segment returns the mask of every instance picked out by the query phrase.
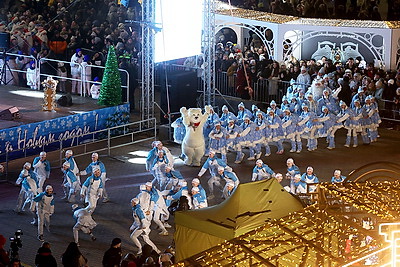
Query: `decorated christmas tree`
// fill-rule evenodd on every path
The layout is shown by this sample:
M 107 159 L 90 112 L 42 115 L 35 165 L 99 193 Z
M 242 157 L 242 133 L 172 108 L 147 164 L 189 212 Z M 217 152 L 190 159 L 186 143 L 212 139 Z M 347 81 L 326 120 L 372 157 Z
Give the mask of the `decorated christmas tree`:
M 122 96 L 121 83 L 121 79 L 120 74 L 118 68 L 118 64 L 116 55 L 114 47 L 110 46 L 105 67 L 103 78 L 102 85 L 100 92 L 98 104 L 102 105 L 111 106 L 120 105 Z

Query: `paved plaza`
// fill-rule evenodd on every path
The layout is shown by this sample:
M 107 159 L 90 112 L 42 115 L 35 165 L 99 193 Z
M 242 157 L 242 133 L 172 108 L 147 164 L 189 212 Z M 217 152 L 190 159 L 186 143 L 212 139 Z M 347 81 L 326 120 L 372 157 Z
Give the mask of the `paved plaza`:
M 139 185 L 152 179 L 149 173 L 145 171 L 144 162 L 150 147 L 150 141 L 113 150 L 110 157 L 100 154 L 100 160 L 104 162 L 107 169 L 107 173 L 111 180 L 107 182 L 107 188 L 111 201 L 107 203 L 100 202 L 93 216 L 98 225 L 93 232 L 98 239 L 93 243 L 89 236 L 80 233 L 80 248 L 82 252 L 88 259 L 89 266 L 101 266 L 101 260 L 104 252 L 114 237 L 120 237 L 122 241 L 123 254 L 137 251 L 129 237 L 129 228 L 132 222 L 130 199 L 137 195 L 139 191 Z M 261 157 L 275 172 L 286 173 L 285 163 L 287 158 L 292 157 L 303 173 L 307 166 L 313 166 L 316 174 L 322 181 L 329 181 L 335 169 L 341 169 L 343 174 L 347 174 L 354 169 L 371 162 L 382 161 L 398 162 L 400 155 L 400 132 L 390 129 L 381 128 L 379 141 L 368 146 L 361 145 L 356 148 L 344 148 L 345 131 L 339 130 L 337 140 L 337 148 L 331 151 L 326 149 L 326 144 L 319 139 L 320 144 L 318 150 L 310 152 L 304 150 L 298 154 L 288 152 L 288 144 L 285 144 L 286 152 L 282 155 L 275 155 L 276 148 L 271 146 L 273 153 L 269 158 Z M 7 238 L 12 236 L 17 229 L 21 229 L 24 233 L 22 239 L 23 247 L 19 250 L 23 264 L 33 266 L 36 252 L 42 243 L 37 240 L 37 228 L 30 224 L 32 217 L 27 211 L 19 215 L 13 213 L 19 189 L 11 183 L 0 183 L 0 197 L 1 201 L 0 214 L 1 233 Z M 58 153 L 49 153 L 49 158 L 52 163 L 51 177 L 48 181 L 55 189 L 56 194 L 55 213 L 51 219 L 51 233 L 44 231 L 44 239 L 52 244 L 53 254 L 60 264 L 61 255 L 67 246 L 69 242 L 73 241 L 72 228 L 75 222 L 72 217 L 71 204 L 60 199 L 63 195 L 61 186 L 62 176 L 58 163 Z M 172 143 L 164 143 L 176 158 L 175 169 L 181 171 L 184 177 L 189 180 L 196 177 L 200 168 L 183 166 L 182 161 L 177 158 L 180 153 L 180 147 Z M 254 161 L 244 161 L 241 165 L 233 164 L 234 155 L 228 154 L 228 162 L 237 174 L 242 183 L 250 182 L 251 176 L 251 171 L 254 166 Z M 173 243 L 173 229 L 170 229 L 170 236 L 159 236 L 154 224 L 150 237 L 161 251 Z M 9 177 L 9 181 L 15 181 L 18 173 L 26 160 L 31 161 L 33 157 L 11 163 L 10 167 L 15 173 Z M 85 168 L 90 161 L 90 155 L 75 158 L 81 170 Z M 207 189 L 206 182 L 208 178 L 207 174 L 201 178 L 202 185 Z M 213 205 L 223 201 L 219 198 L 215 198 L 208 203 Z M 169 222 L 173 225 L 173 216 Z M 5 246 L 8 250 L 9 241 Z

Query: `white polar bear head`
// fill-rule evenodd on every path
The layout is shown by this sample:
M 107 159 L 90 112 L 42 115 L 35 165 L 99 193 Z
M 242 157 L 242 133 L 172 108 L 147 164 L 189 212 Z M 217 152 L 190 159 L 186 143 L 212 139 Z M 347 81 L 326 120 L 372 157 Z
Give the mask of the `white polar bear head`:
M 191 124 L 198 126 L 201 122 L 203 116 L 201 108 L 190 108 L 188 111 L 188 116 Z

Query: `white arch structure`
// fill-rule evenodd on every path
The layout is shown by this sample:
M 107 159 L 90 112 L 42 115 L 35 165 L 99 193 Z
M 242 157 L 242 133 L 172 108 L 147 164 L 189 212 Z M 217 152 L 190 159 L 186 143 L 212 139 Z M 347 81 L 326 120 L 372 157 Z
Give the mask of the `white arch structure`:
M 289 16 L 277 15 L 269 13 L 256 11 L 246 10 L 238 8 L 224 9 L 216 9 L 216 30 L 226 27 L 232 28 L 238 36 L 238 44 L 242 35 L 240 28 L 245 28 L 251 30 L 257 34 L 260 38 L 273 58 L 278 61 L 283 61 L 287 59 L 289 55 L 284 53 L 283 45 L 288 36 L 290 36 L 292 52 L 297 53 L 294 57 L 301 58 L 306 58 L 304 51 L 305 50 L 304 43 L 314 41 L 328 40 L 336 43 L 340 48 L 340 44 L 344 42 L 351 42 L 359 45 L 368 56 L 374 60 L 379 62 L 387 69 L 395 69 L 400 62 L 400 22 L 343 20 L 308 19 Z M 273 39 L 269 41 L 265 37 L 265 32 L 269 28 L 273 34 Z M 374 38 L 381 38 L 382 42 L 377 45 Z

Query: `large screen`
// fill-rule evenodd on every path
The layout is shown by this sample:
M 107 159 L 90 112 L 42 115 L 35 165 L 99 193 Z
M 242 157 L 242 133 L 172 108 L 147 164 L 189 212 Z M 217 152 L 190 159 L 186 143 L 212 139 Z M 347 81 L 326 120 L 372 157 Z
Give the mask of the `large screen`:
M 155 11 L 155 44 L 154 59 L 155 63 L 197 55 L 201 54 L 201 39 L 203 19 L 203 0 L 156 0 Z

